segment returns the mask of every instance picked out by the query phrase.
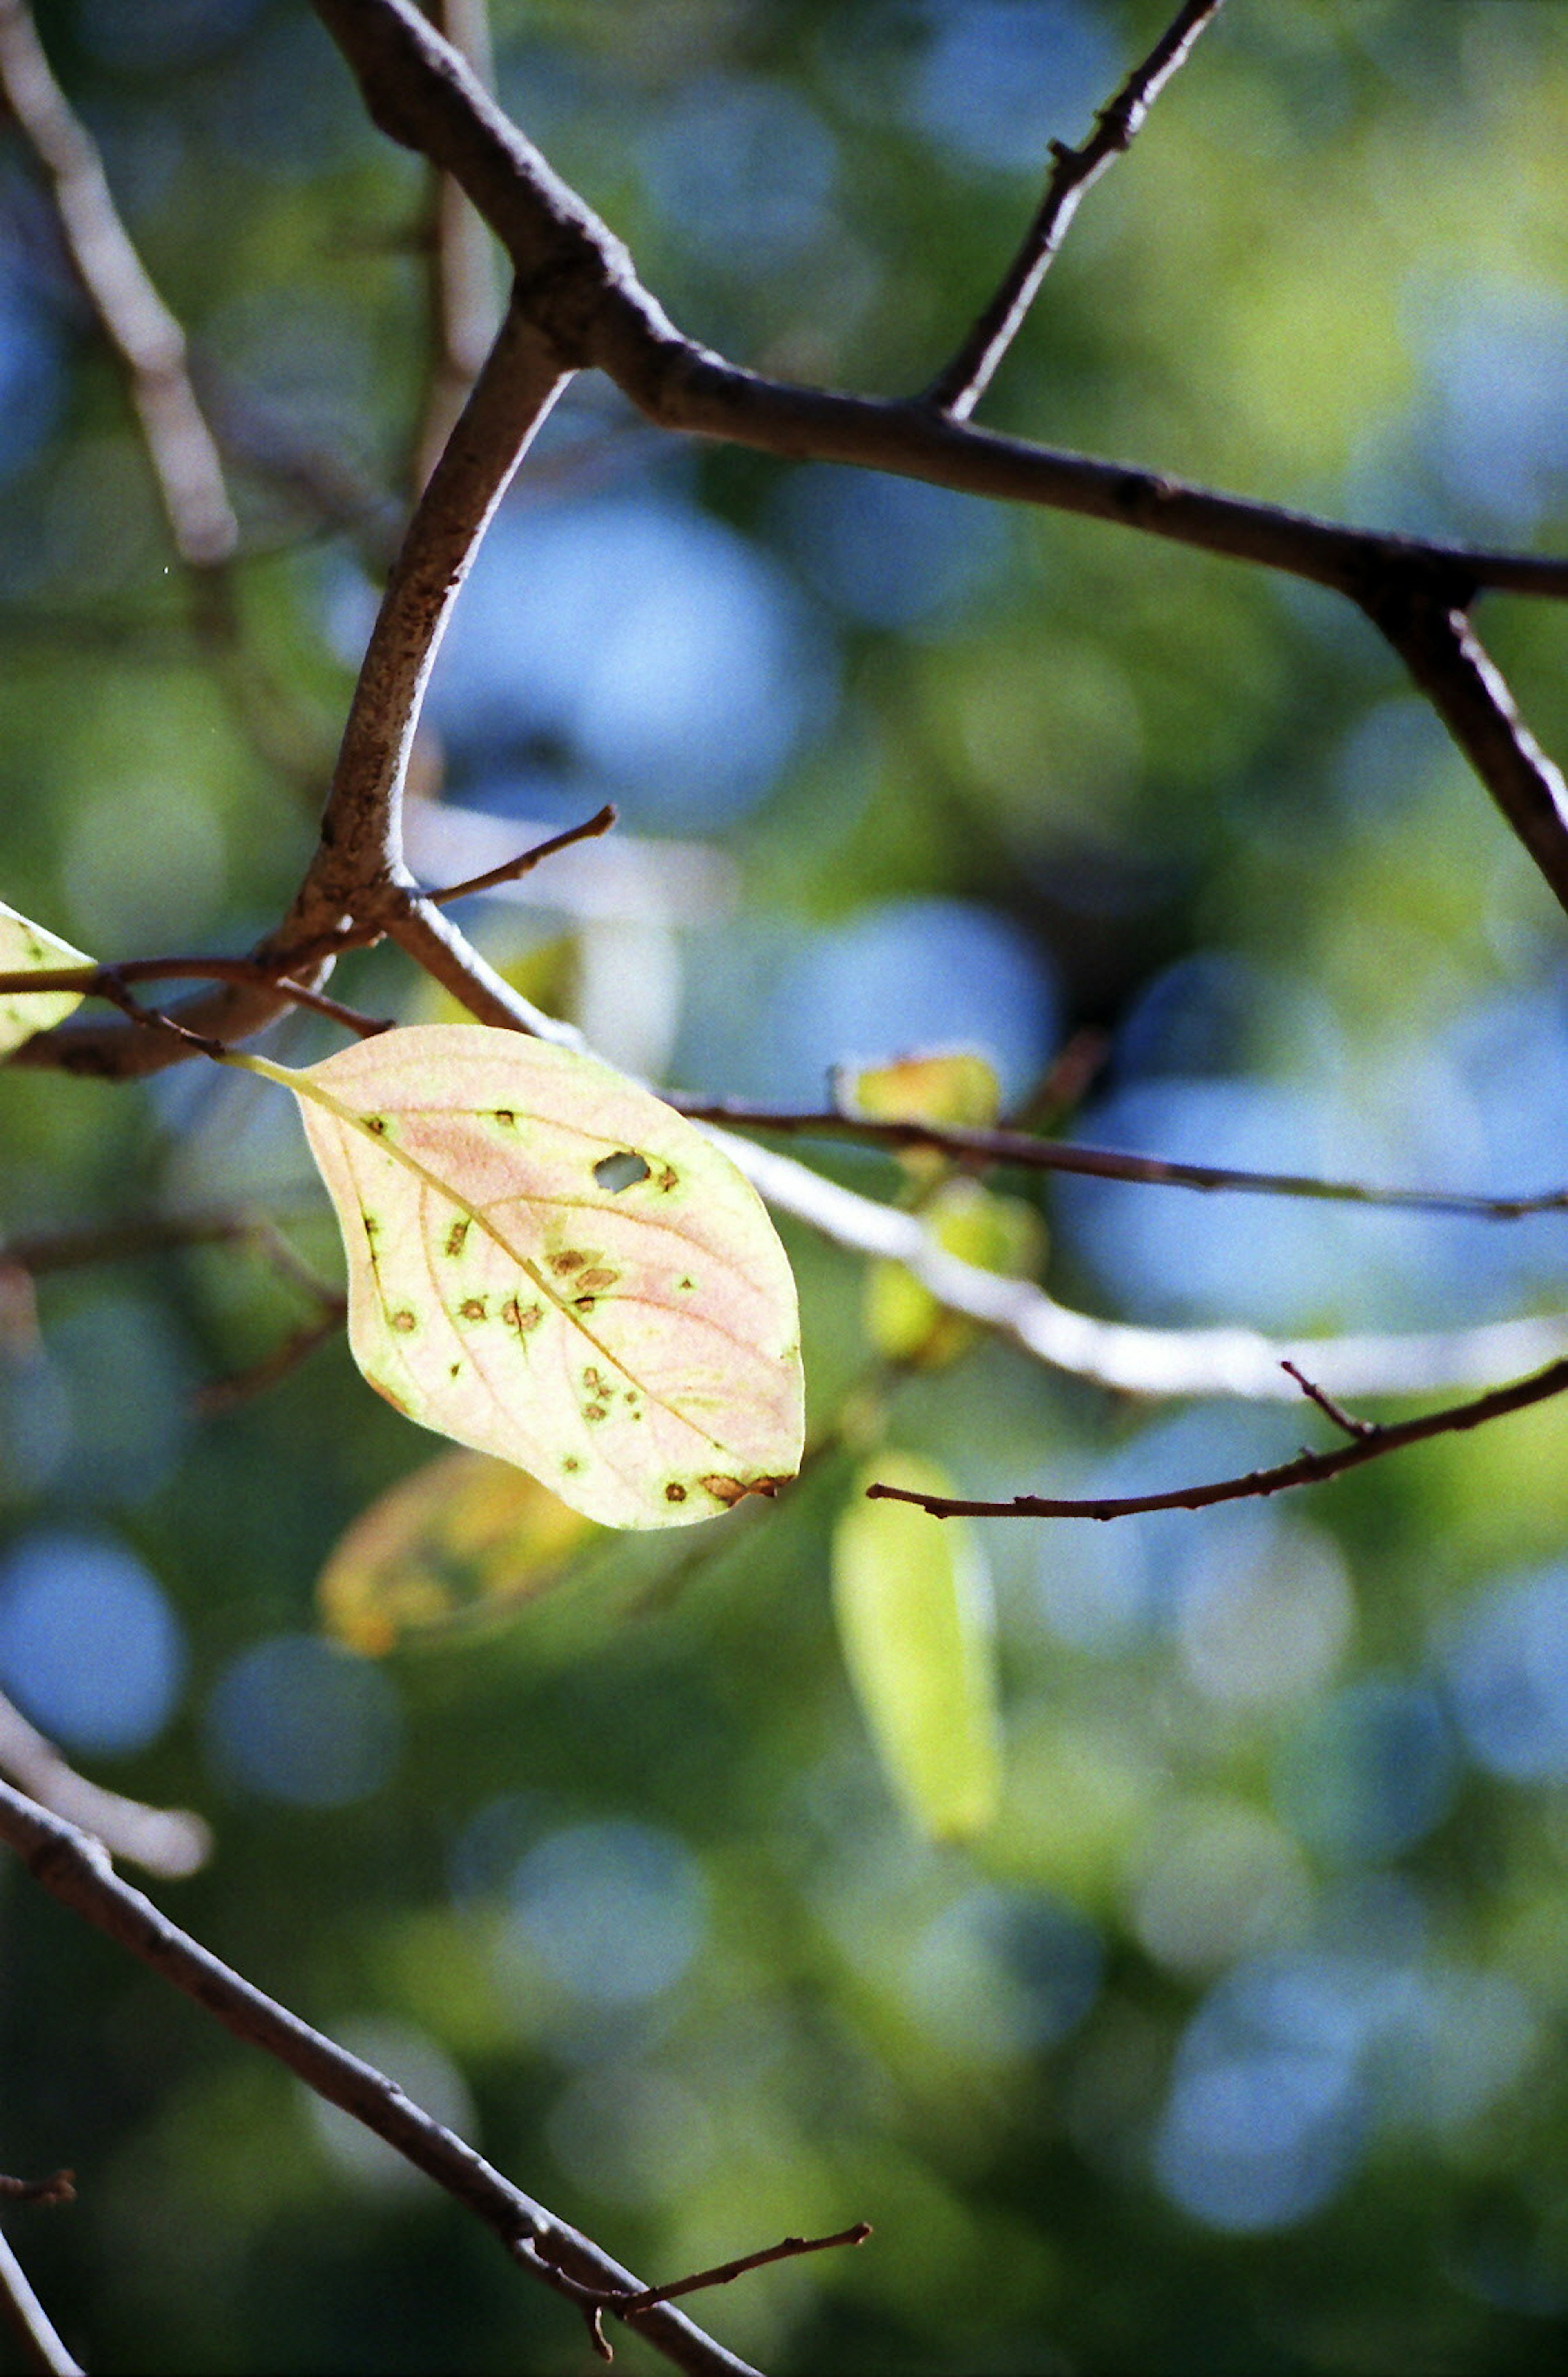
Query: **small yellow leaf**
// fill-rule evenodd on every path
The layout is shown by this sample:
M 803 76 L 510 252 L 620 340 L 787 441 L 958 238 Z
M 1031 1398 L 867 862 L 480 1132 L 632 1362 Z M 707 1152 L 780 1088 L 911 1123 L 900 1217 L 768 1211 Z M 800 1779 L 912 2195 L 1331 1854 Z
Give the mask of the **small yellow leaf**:
M 379 1656 L 411 1637 L 424 1637 L 519 1606 L 540 1595 L 557 1581 L 571 1557 L 597 1533 L 592 1523 L 517 1467 L 484 1454 L 459 1450 L 436 1457 L 386 1491 L 344 1532 L 317 1583 L 317 1600 L 326 1628 L 351 1649 Z
M 865 1466 L 835 1529 L 832 1548 L 833 1598 L 846 1665 L 893 1792 L 919 1829 L 932 1840 L 971 1839 L 992 1822 L 999 1797 L 1000 1773 L 988 1582 L 973 1531 L 964 1520 L 937 1521 L 914 1505 L 865 1499 L 865 1487 L 877 1478 L 918 1491 L 951 1494 L 952 1487 L 936 1464 L 905 1453 L 883 1453 Z
M 342 1229 L 348 1262 L 350 1345 L 366 1380 L 408 1417 L 529 1471 L 580 1512 L 608 1526 L 647 1528 L 691 1523 L 774 1489 L 799 1467 L 804 1402 L 795 1286 L 783 1248 L 756 1192 L 699 1129 L 599 1060 L 506 1030 L 437 1024 L 388 1033 L 296 1073 L 256 1057 L 236 1060 L 293 1090 Z
M 921 1218 L 945 1250 L 976 1266 L 1014 1278 L 1033 1275 L 1043 1263 L 1047 1236 L 1035 1208 L 1022 1200 L 998 1196 L 972 1179 L 962 1177 L 946 1182 L 921 1208 Z M 976 1333 L 976 1324 L 945 1309 L 902 1263 L 881 1259 L 868 1268 L 864 1296 L 864 1319 L 870 1341 L 886 1358 L 938 1368 L 963 1354 Z
M 984 1128 L 995 1124 L 1000 1109 L 1000 1086 L 991 1063 L 977 1051 L 956 1049 L 907 1055 L 839 1078 L 838 1087 L 847 1110 L 876 1119 L 917 1121 L 960 1128 Z
M 0 973 L 94 965 L 94 960 L 0 902 Z M 36 1033 L 65 1020 L 81 1004 L 84 993 L 73 990 L 45 990 L 35 993 L 0 993 L 0 1057 L 5 1057 Z

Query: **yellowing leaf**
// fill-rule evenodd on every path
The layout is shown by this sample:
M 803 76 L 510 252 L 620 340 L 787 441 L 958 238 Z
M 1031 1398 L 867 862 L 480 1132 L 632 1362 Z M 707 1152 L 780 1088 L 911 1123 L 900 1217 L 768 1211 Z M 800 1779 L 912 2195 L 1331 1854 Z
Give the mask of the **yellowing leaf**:
M 556 1583 L 569 1560 L 595 1533 L 592 1523 L 517 1467 L 486 1455 L 459 1450 L 437 1456 L 387 1490 L 346 1530 L 327 1563 L 317 1588 L 318 1604 L 326 1628 L 348 1647 L 369 1655 L 381 1655 L 407 1638 L 429 1634 L 531 1601 Z
M 384 1033 L 297 1073 L 254 1057 L 242 1061 L 293 1090 L 342 1229 L 349 1261 L 349 1342 L 365 1379 L 409 1417 L 529 1471 L 581 1513 L 609 1526 L 651 1528 L 705 1519 L 795 1475 L 803 1443 L 803 1399 L 796 1295 L 787 1260 L 759 1198 L 728 1160 L 694 1125 L 598 1060 L 505 1030 L 439 1024 Z
M 1022 1200 L 999 1197 L 970 1178 L 959 1177 L 945 1183 L 921 1208 L 921 1218 L 944 1249 L 978 1267 L 1014 1277 L 1033 1274 L 1044 1260 L 1046 1235 L 1035 1208 Z M 881 1259 L 868 1267 L 864 1294 L 864 1318 L 872 1344 L 886 1357 L 936 1368 L 958 1356 L 976 1334 L 976 1324 L 946 1310 L 902 1263 Z
M 833 1535 L 833 1598 L 845 1662 L 892 1789 L 921 1831 L 939 1841 L 969 1838 L 985 1829 L 996 1812 L 1000 1782 L 988 1584 L 974 1533 L 963 1520 L 937 1521 L 914 1505 L 865 1499 L 865 1487 L 877 1478 L 919 1491 L 951 1494 L 952 1487 L 936 1465 L 906 1453 L 886 1453 L 865 1466 Z
M 882 1120 L 913 1120 L 963 1128 L 983 1128 L 996 1123 L 1000 1106 L 1000 1084 L 989 1061 L 976 1051 L 958 1049 L 903 1056 L 886 1064 L 840 1077 L 839 1089 L 849 1110 Z
M 94 965 L 95 961 L 0 902 L 0 973 Z M 51 990 L 35 993 L 0 993 L 0 1057 L 4 1057 L 36 1033 L 66 1019 L 80 1005 L 85 993 L 72 990 Z

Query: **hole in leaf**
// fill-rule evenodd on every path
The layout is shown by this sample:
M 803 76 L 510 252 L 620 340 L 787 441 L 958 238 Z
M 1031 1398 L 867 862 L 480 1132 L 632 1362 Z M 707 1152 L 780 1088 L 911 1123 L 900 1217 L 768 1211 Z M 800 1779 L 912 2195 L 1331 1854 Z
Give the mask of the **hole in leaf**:
M 650 1167 L 642 1157 L 631 1151 L 622 1151 L 600 1160 L 593 1166 L 593 1176 L 599 1187 L 612 1193 L 618 1193 L 650 1177 Z

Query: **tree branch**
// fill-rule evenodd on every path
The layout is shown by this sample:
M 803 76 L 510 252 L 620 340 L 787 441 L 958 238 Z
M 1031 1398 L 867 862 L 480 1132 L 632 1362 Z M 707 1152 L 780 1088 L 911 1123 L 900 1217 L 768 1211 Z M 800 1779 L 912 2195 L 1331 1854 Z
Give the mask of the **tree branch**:
M 1291 1462 L 1214 1483 L 1128 1498 L 1059 1499 L 1021 1495 L 1001 1502 L 930 1495 L 878 1482 L 867 1488 L 868 1499 L 911 1502 L 940 1519 L 960 1516 L 1076 1518 L 1102 1521 L 1168 1510 L 1196 1510 L 1235 1500 L 1263 1498 L 1299 1487 L 1319 1484 L 1373 1460 L 1440 1435 L 1468 1430 L 1568 1391 L 1568 1360 L 1558 1360 L 1533 1377 L 1490 1391 L 1471 1401 L 1401 1423 L 1379 1427 L 1335 1414 L 1338 1424 L 1352 1429 L 1352 1440 L 1322 1453 L 1304 1452 Z M 1293 1368 L 1299 1385 L 1306 1383 Z M 1314 1401 L 1323 1400 L 1309 1387 Z
M 1421 539 L 1380 535 L 1183 484 L 1165 474 L 1062 452 L 980 431 L 926 402 L 873 400 L 789 386 L 739 369 L 681 335 L 639 281 L 627 250 L 498 109 L 466 66 L 407 0 L 315 0 L 316 8 L 354 70 L 373 120 L 393 139 L 424 153 L 455 177 L 506 245 L 518 270 L 515 298 L 564 364 L 598 365 L 657 424 L 803 460 L 833 460 L 897 472 L 967 492 L 1106 520 L 1217 555 L 1257 563 L 1341 591 L 1382 622 L 1395 608 L 1440 614 L 1466 610 L 1483 587 L 1568 597 L 1568 560 L 1482 553 Z M 1526 790 L 1518 731 L 1511 761 L 1499 749 L 1495 715 L 1501 678 L 1480 708 L 1455 682 L 1441 691 L 1420 673 L 1432 657 L 1423 651 L 1410 660 L 1421 683 L 1455 733 L 1559 897 L 1568 902 L 1568 826 L 1551 799 Z M 1169 61 L 1155 53 L 1154 87 L 1173 69 L 1207 17 L 1190 7 L 1177 19 Z
M 1464 610 L 1418 599 L 1368 605 L 1370 613 L 1440 715 L 1562 905 L 1568 909 L 1568 787 L 1558 766 L 1543 752 L 1520 716 L 1505 680 L 1479 642 Z
M 0 2232 L 0 2304 L 18 2336 L 30 2368 L 47 2377 L 84 2377 L 84 2373 L 61 2339 L 4 2234 Z
M 145 1895 L 116 1876 L 101 1845 L 0 1781 L 0 1838 L 21 1857 L 33 1876 L 58 1899 L 204 2007 L 237 2037 L 274 2056 L 317 2095 L 353 2115 L 485 2223 L 509 2249 L 525 2238 L 579 2283 L 628 2304 L 645 2294 L 641 2284 L 591 2240 L 518 2189 L 461 2140 L 413 2103 L 395 2084 L 260 1991 L 164 1917 Z M 667 2303 L 622 2312 L 628 2323 L 677 2367 L 698 2377 L 757 2377 L 755 2372 Z
M 960 349 L 926 390 L 925 402 L 954 420 L 967 420 L 978 404 L 1024 319 L 1086 191 L 1117 159 L 1127 152 L 1158 95 L 1185 61 L 1203 30 L 1218 13 L 1224 0 L 1185 0 L 1171 25 L 1098 114 L 1092 136 L 1076 150 L 1054 139 L 1049 144 L 1053 163 L 1042 203 L 994 296 L 981 313 Z
M 1046 1365 L 1117 1391 L 1155 1397 L 1222 1396 L 1267 1401 L 1291 1399 L 1279 1365 L 1287 1356 L 1344 1395 L 1418 1393 L 1477 1385 L 1568 1352 L 1568 1318 L 1515 1320 L 1454 1332 L 1274 1342 L 1241 1327 L 1165 1331 L 1099 1320 L 1059 1303 L 1035 1284 L 982 1270 L 948 1252 L 912 1212 L 865 1197 L 773 1151 L 710 1130 L 774 1211 L 790 1213 L 842 1248 L 902 1262 L 940 1304 L 989 1328 Z
M 1206 1192 L 1227 1191 L 1367 1205 L 1378 1208 L 1505 1221 L 1568 1210 L 1568 1188 L 1496 1198 L 1439 1190 L 1392 1188 L 1310 1176 L 1261 1173 L 1148 1157 L 1035 1136 L 1014 1129 L 947 1126 L 835 1110 L 817 1112 L 771 1108 L 735 1100 L 707 1101 L 673 1092 L 667 1101 L 689 1117 L 728 1127 L 786 1134 L 808 1134 L 891 1147 L 928 1149 L 961 1161 Z

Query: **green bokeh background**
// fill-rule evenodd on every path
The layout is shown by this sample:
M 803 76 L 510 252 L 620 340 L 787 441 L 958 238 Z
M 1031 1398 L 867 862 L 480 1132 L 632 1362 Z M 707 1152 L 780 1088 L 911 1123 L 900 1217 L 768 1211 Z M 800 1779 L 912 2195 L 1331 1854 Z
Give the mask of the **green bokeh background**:
M 1290 1409 L 1179 1416 L 1050 1376 L 1011 1349 L 980 1344 L 947 1368 L 882 1384 L 803 1483 L 773 1511 L 652 1545 L 601 1546 L 558 1592 L 489 1631 L 406 1650 L 370 1672 L 383 1679 L 396 1755 L 381 1783 L 344 1806 L 293 1806 L 245 1786 L 221 1738 L 233 1661 L 316 1627 L 315 1582 L 347 1523 L 432 1448 L 363 1388 L 340 1344 L 264 1395 L 210 1417 L 190 1399 L 263 1355 L 298 1320 L 298 1297 L 232 1247 L 79 1270 L 41 1282 L 42 1352 L 10 1346 L 3 1380 L 6 1540 L 95 1530 L 130 1547 L 179 1611 L 190 1672 L 155 1741 L 82 1763 L 115 1786 L 210 1816 L 219 1854 L 201 1877 L 156 1895 L 250 1978 L 461 2111 L 486 2155 L 651 2278 L 799 2232 L 871 2219 L 865 2249 L 772 2269 L 709 2300 L 714 2331 L 771 2371 L 1527 2371 L 1560 2364 L 1568 2313 L 1568 1725 L 1560 1635 L 1539 1645 L 1546 1746 L 1528 1772 L 1487 1756 L 1453 1678 L 1470 1610 L 1518 1571 L 1552 1576 L 1568 1516 L 1568 1419 L 1548 1405 L 1472 1440 L 1447 1439 L 1270 1516 L 1263 1536 L 1215 1513 L 1143 1537 L 1126 1607 L 1072 1537 L 993 1526 L 1006 1795 L 994 1827 L 965 1847 L 923 1842 L 894 1806 L 844 1679 L 829 1593 L 834 1518 L 870 1436 L 937 1460 L 977 1493 L 1131 1475 L 1168 1485 L 1287 1453 L 1317 1422 Z M 1227 1097 L 1334 1093 L 1389 1175 L 1543 1188 L 1568 1176 L 1563 920 L 1371 631 L 1324 596 L 1107 528 L 1011 517 L 971 583 L 901 628 L 823 597 L 783 464 L 719 448 L 673 460 L 608 389 L 571 399 L 521 500 L 545 522 L 607 486 L 708 515 L 771 554 L 829 658 L 817 719 L 762 799 L 710 830 L 740 870 L 733 933 L 804 948 L 874 902 L 939 895 L 993 911 L 1051 970 L 1062 1029 L 1108 1034 L 1112 1092 L 1142 1078 L 1205 1081 L 1218 1160 L 1295 1160 L 1227 1137 Z M 236 633 L 217 658 L 197 649 L 119 382 L 69 291 L 29 162 L 0 125 L 0 249 L 30 328 L 0 503 L 0 894 L 102 956 L 243 946 L 281 913 L 310 847 L 352 678 L 352 617 L 402 499 L 427 358 L 418 164 L 372 133 L 329 42 L 293 1 L 43 6 L 40 26 L 155 280 L 186 323 L 230 459 L 245 531 Z M 1129 158 L 1095 190 L 988 401 L 987 423 L 1287 504 L 1547 552 L 1568 539 L 1568 9 L 1548 0 L 1233 0 Z M 976 124 L 1024 35 L 1064 63 L 1029 137 L 1069 138 L 1164 20 L 1147 0 L 992 9 L 891 0 L 579 0 L 496 6 L 500 92 L 691 332 L 742 363 L 872 393 L 930 376 L 1008 256 L 1038 185 L 1012 120 L 999 163 Z M 391 2179 L 325 2135 L 290 2079 L 8 1871 L 1 1895 L 0 2166 L 71 2166 L 72 2210 L 6 2218 L 42 2296 L 89 2369 L 295 2371 L 570 2370 L 588 2365 L 581 2322 L 509 2267 L 492 2239 L 424 2182 Z M 1304 1285 L 1252 1200 L 1198 1200 L 1164 1226 L 1172 1271 L 1153 1286 L 1122 1258 L 1142 1224 L 1010 1178 L 1053 1232 L 1047 1284 L 1066 1299 L 1132 1320 L 1227 1317 L 1181 1273 L 1182 1231 L 1281 1326 L 1442 1325 L 1556 1307 L 1568 1224 L 1533 1224 L 1527 1260 L 1499 1252 L 1499 1231 L 1361 1237 L 1314 1208 Z M 152 1092 L 14 1073 L 0 1085 L 0 1224 L 6 1232 L 244 1201 L 327 1269 L 336 1258 L 296 1136 L 274 1093 L 184 1071 Z M 700 1932 L 666 1983 L 616 2000 L 572 1985 L 518 1919 L 512 1877 L 555 1840 L 641 1844 Z M 1173 2108 L 1217 2009 L 1275 1991 L 1251 2086 L 1260 2201 L 1297 2157 L 1278 2217 L 1209 2215 L 1169 2179 Z M 825 1430 L 865 1377 L 858 1264 L 793 1228 L 814 1415 Z M 744 155 L 727 196 L 702 126 L 758 92 L 832 161 L 782 232 L 758 192 L 777 158 Z M 1541 741 L 1568 749 L 1562 614 L 1494 597 L 1481 623 Z M 1430 1803 L 1378 1832 L 1409 1776 L 1335 1762 L 1335 1728 L 1379 1690 L 1436 1740 Z M 1251 1689 L 1203 1611 L 1326 1614 L 1319 1648 Z M 379 954 L 345 965 L 337 986 L 405 1016 L 429 1011 L 401 964 Z M 1177 983 L 1196 1034 L 1140 1073 L 1154 986 Z M 571 918 L 533 960 L 545 994 L 571 1000 Z M 823 1156 L 842 1177 L 887 1197 L 891 1162 Z

